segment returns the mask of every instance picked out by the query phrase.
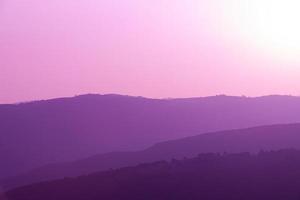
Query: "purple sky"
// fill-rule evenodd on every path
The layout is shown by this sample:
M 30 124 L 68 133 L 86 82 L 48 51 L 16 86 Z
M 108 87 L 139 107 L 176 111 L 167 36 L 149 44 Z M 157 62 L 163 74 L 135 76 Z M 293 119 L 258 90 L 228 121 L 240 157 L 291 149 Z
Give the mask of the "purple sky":
M 87 93 L 117 93 L 161 98 L 174 97 L 202 96 L 220 94 L 256 96 L 270 94 L 300 94 L 300 41 L 299 37 L 300 29 L 296 24 L 300 16 L 297 9 L 300 5 L 296 0 L 178 0 L 11 0 L 0 0 L 0 103 L 15 102 L 37 99 L 43 99 Z

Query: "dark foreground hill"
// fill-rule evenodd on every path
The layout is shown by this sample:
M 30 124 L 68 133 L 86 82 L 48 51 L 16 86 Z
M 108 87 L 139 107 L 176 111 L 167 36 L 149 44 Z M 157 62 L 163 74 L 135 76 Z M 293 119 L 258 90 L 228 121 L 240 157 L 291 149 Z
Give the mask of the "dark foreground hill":
M 14 175 L 50 163 L 72 161 L 97 154 L 115 151 L 130 151 L 143 149 L 161 141 L 195 135 L 206 132 L 271 124 L 300 122 L 300 98 L 288 96 L 271 96 L 255 98 L 221 96 L 200 98 L 160 100 L 116 95 L 85 95 L 72 98 L 66 98 L 12 105 L 0 105 L 0 159 L 1 163 L 0 178 Z
M 300 200 L 300 152 L 293 150 L 282 150 L 275 152 L 261 152 L 257 155 L 251 155 L 247 153 L 233 154 L 201 154 L 197 157 L 192 159 L 178 160 L 173 160 L 170 162 L 163 161 L 150 164 L 142 164 L 136 167 L 130 167 L 93 174 L 76 178 L 70 178 L 49 182 L 45 182 L 20 188 L 7 192 L 2 200 L 64 200 L 68 199 L 77 200 L 98 200 L 100 199 L 111 200 L 180 200 L 184 199 L 195 200 L 203 199 L 208 200 Z
M 229 153 L 248 152 L 254 153 L 263 150 L 276 150 L 289 148 L 300 149 L 300 124 L 291 124 L 287 125 L 276 125 L 225 131 L 203 134 L 196 136 L 165 142 L 159 143 L 143 151 L 129 152 L 119 152 L 103 154 L 74 162 L 56 164 L 45 166 L 19 176 L 13 177 L 2 182 L 2 184 L 6 189 L 41 181 L 50 180 L 67 177 L 72 177 L 91 173 L 97 171 L 130 166 L 145 162 L 151 162 L 161 160 L 169 160 L 173 158 L 180 159 L 187 157 L 191 157 L 195 156 L 199 153 L 221 153 L 225 152 Z

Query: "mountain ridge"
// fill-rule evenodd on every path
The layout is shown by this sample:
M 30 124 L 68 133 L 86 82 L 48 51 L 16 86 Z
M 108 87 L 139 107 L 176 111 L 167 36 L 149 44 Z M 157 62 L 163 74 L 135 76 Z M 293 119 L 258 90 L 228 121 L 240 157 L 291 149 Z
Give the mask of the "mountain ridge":
M 33 100 L 23 101 L 12 103 L 0 103 L 0 107 L 2 105 L 6 106 L 9 105 L 21 105 L 34 103 L 45 102 L 54 101 L 67 100 L 79 98 L 98 97 L 122 97 L 137 98 L 151 100 L 160 100 L 164 101 L 169 100 L 193 100 L 206 99 L 223 97 L 226 98 L 231 98 L 248 99 L 252 99 L 273 98 L 300 98 L 300 96 L 294 95 L 286 95 L 276 94 L 257 96 L 247 96 L 243 95 L 239 96 L 233 95 L 220 94 L 208 96 L 202 96 L 182 97 L 172 97 L 158 98 L 142 96 L 128 95 L 124 94 L 112 93 L 103 94 L 97 93 L 87 93 L 85 94 L 76 95 L 72 96 L 60 97 L 44 99 L 39 99 Z
M 7 200 L 63 200 L 67 199 L 82 200 L 86 199 L 129 200 L 137 200 L 142 198 L 146 200 L 159 199 L 170 200 L 187 198 L 194 200 L 202 199 L 215 200 L 217 199 L 222 200 L 229 199 L 238 200 L 242 199 L 249 200 L 255 199 L 260 200 L 270 199 L 279 200 L 287 199 L 292 200 L 296 200 L 300 198 L 299 189 L 300 167 L 300 151 L 292 149 L 284 149 L 275 151 L 263 151 L 253 154 L 245 152 L 241 153 L 213 153 L 199 154 L 193 158 L 177 159 L 173 159 L 170 161 L 160 161 L 148 163 L 144 163 L 134 166 L 93 173 L 88 175 L 84 175 L 73 178 L 67 178 L 33 184 L 7 191 L 0 199 Z
M 258 126 L 269 124 L 276 124 L 300 122 L 300 98 L 291 96 L 270 96 L 253 98 L 224 96 L 223 95 L 208 97 L 173 99 L 150 99 L 142 97 L 136 97 L 117 95 L 98 95 L 94 94 L 67 98 L 63 98 L 10 105 L 0 105 L 0 160 L 5 160 L 0 171 L 0 179 L 22 173 L 50 163 L 73 161 L 94 155 L 114 151 L 134 151 L 144 149 L 158 142 L 190 136 L 213 131 Z
M 105 154 L 101 154 L 97 155 L 73 162 L 54 164 L 42 167 L 25 174 L 3 181 L 3 186 L 7 189 L 12 188 L 30 183 L 56 179 L 66 177 L 73 177 L 92 173 L 98 171 L 124 167 L 146 162 L 153 162 L 161 160 L 182 159 L 196 156 L 200 153 L 238 153 L 245 152 L 256 153 L 262 150 L 268 151 L 272 150 L 289 149 L 300 149 L 300 123 L 295 124 L 291 124 L 271 125 L 251 128 L 230 130 L 208 133 L 176 140 L 159 143 L 141 151 L 125 152 L 113 152 Z

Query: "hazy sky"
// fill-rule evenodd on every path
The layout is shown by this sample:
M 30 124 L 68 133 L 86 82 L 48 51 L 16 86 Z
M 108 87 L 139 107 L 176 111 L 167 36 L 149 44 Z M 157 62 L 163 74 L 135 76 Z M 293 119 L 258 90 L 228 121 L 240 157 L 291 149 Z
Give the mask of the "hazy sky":
M 220 94 L 256 96 L 270 94 L 287 94 L 300 95 L 300 29 L 298 25 L 300 3 L 294 0 L 101 0 L 0 0 L 0 102 L 3 103 L 42 99 L 88 93 L 117 93 L 161 98 L 174 97 L 202 96 Z

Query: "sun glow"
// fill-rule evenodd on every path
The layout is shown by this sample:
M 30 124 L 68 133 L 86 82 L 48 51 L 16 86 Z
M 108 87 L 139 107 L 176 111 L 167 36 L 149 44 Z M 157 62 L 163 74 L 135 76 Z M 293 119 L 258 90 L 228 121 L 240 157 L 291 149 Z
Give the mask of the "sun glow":
M 300 16 L 300 1 L 296 0 L 247 0 L 243 1 L 237 0 L 234 1 L 230 10 L 231 14 L 227 12 L 227 19 L 230 18 L 231 27 L 234 27 L 235 31 L 238 31 L 241 39 L 251 46 L 253 45 L 265 52 L 274 54 L 285 58 L 294 59 L 300 56 L 300 28 L 299 24 Z M 228 3 L 226 7 L 228 8 Z

